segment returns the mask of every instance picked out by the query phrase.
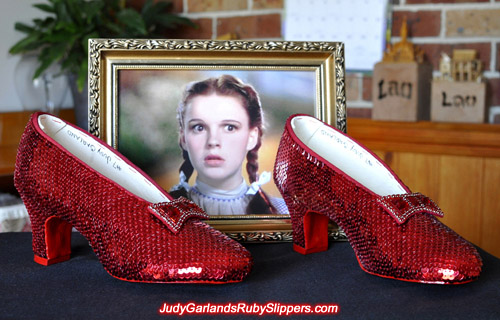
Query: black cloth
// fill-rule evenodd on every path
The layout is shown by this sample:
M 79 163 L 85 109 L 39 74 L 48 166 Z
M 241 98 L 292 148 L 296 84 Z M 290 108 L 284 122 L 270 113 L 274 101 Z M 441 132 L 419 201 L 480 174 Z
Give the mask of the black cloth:
M 46 267 L 33 262 L 30 233 L 0 233 L 0 319 L 153 319 L 167 317 L 158 313 L 165 302 L 171 304 L 192 302 L 198 304 L 256 303 L 263 305 L 268 303 L 281 304 L 336 304 L 340 307 L 337 315 L 322 316 L 307 314 L 291 316 L 271 316 L 280 319 L 466 319 L 500 319 L 500 259 L 479 249 L 484 263 L 482 275 L 477 281 L 462 285 L 433 285 L 405 282 L 373 276 L 362 271 L 348 242 L 332 242 L 328 251 L 304 256 L 293 251 L 291 243 L 257 244 L 245 244 L 254 257 L 254 267 L 249 277 L 241 283 L 217 285 L 189 284 L 152 284 L 127 282 L 115 279 L 106 273 L 84 238 L 76 232 L 72 237 L 72 258 L 68 261 Z M 247 319 L 261 318 L 255 315 L 236 314 L 216 316 L 222 319 L 230 318 Z M 187 315 L 184 319 L 215 318 L 214 315 L 197 316 Z

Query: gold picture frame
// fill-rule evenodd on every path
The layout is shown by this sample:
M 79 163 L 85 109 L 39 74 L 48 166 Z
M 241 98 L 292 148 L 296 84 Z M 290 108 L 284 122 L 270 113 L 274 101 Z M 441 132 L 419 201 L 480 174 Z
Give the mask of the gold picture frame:
M 89 39 L 89 131 L 128 157 L 126 153 L 120 150 L 120 145 L 125 146 L 127 139 L 123 137 L 130 132 L 129 127 L 138 122 L 141 127 L 149 126 L 148 119 L 140 121 L 143 116 L 155 117 L 155 113 L 145 109 L 159 102 L 151 102 L 151 97 L 166 90 L 142 89 L 147 78 L 157 88 L 158 83 L 169 83 L 174 87 L 199 74 L 241 74 L 267 84 L 260 87 L 268 91 L 272 88 L 279 93 L 281 81 L 298 82 L 299 86 L 312 87 L 310 94 L 304 93 L 305 99 L 310 99 L 313 103 L 304 103 L 306 110 L 283 107 L 279 102 L 272 112 L 281 114 L 308 113 L 346 132 L 346 110 L 344 46 L 339 42 L 246 41 L 123 39 Z M 289 215 L 222 215 L 212 216 L 208 223 L 239 241 L 291 241 L 292 235 Z M 335 226 L 331 226 L 330 235 L 335 239 L 345 240 L 345 234 Z M 289 92 L 280 94 L 283 98 L 288 95 L 294 95 L 296 90 L 289 88 Z M 172 120 L 172 111 L 168 111 L 168 121 Z M 176 96 L 179 90 L 171 89 L 172 94 Z M 162 141 L 162 134 L 155 134 Z M 148 152 L 137 152 L 134 154 L 145 154 Z M 276 81 L 274 77 L 285 79 Z

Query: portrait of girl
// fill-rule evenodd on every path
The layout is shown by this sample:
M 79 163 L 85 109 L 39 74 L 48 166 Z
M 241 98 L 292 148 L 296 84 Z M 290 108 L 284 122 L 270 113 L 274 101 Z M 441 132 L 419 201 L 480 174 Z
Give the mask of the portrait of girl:
M 178 107 L 177 115 L 179 134 L 179 145 L 181 149 L 183 160 L 179 170 L 179 183 L 168 192 L 175 197 L 184 196 L 194 201 L 210 215 L 278 214 L 289 214 L 282 198 L 268 196 L 261 188 L 262 184 L 271 183 L 271 172 L 259 172 L 259 150 L 262 144 L 264 129 L 264 114 L 259 95 L 252 86 L 231 75 L 226 74 L 190 83 L 186 87 Z M 192 185 L 187 184 L 193 174 L 197 177 Z M 249 181 L 244 179 L 244 169 Z

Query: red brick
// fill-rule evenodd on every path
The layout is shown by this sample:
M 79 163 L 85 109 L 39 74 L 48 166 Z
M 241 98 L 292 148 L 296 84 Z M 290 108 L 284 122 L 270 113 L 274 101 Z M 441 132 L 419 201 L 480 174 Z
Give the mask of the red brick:
M 434 70 L 439 70 L 439 61 L 441 57 L 441 53 L 443 52 L 447 54 L 451 57 L 452 55 L 453 49 L 473 49 L 477 50 L 478 54 L 478 58 L 482 61 L 483 65 L 483 70 L 490 70 L 491 47 L 490 43 L 463 43 L 459 44 L 417 44 L 425 53 L 425 59 L 431 63 L 432 63 Z
M 486 98 L 487 106 L 500 106 L 500 79 L 496 78 L 494 79 L 487 79 L 487 100 Z
M 359 77 L 357 74 L 347 73 L 346 76 L 346 82 L 345 80 L 346 88 L 346 95 L 347 101 L 355 101 L 359 100 L 360 94 L 359 81 Z
M 253 4 L 252 9 L 270 9 L 283 8 L 283 0 L 253 0 Z
M 488 0 L 407 0 L 406 3 L 407 4 L 419 4 L 438 3 L 470 3 L 487 2 L 491 2 Z M 496 0 L 498 1 L 500 0 Z
M 372 77 L 370 76 L 364 76 L 362 82 L 362 87 L 363 85 L 362 92 L 362 99 L 365 101 L 372 101 Z
M 244 10 L 248 9 L 247 0 L 188 0 L 188 12 L 206 12 L 221 11 Z
M 408 32 L 408 37 L 422 37 L 437 36 L 440 34 L 441 16 L 441 11 L 420 11 L 416 12 L 404 11 L 396 11 L 393 13 L 393 17 L 392 34 L 395 36 L 400 36 L 400 31 L 402 23 L 405 17 L 407 18 Z
M 239 16 L 237 17 L 223 18 L 219 18 L 217 22 L 217 35 L 221 35 L 229 33 L 236 33 L 240 39 L 259 38 L 277 38 L 281 37 L 281 14 L 271 14 L 269 15 Z
M 347 118 L 371 118 L 372 116 L 372 108 L 355 108 L 349 107 L 345 110 L 347 110 Z
M 176 29 L 177 30 L 167 31 L 166 36 L 167 38 L 186 39 L 213 39 L 212 27 L 213 19 L 211 18 L 203 18 L 199 19 L 191 19 L 199 27 L 195 28 L 188 26 L 181 26 Z
M 173 7 L 172 8 L 172 12 L 177 13 L 182 13 L 183 11 L 183 0 L 172 0 Z
M 499 71 L 500 71 L 500 43 L 497 43 L 497 48 L 496 48 L 497 53 L 496 60 L 496 70 Z M 500 3 L 500 0 L 496 0 L 499 1 Z

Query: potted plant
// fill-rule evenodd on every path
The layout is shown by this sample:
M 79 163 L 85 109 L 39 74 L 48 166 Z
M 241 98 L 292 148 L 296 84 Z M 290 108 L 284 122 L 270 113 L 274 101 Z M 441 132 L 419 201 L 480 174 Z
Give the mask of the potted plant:
M 163 38 L 168 29 L 174 29 L 179 26 L 184 25 L 196 27 L 189 19 L 168 13 L 172 3 L 160 0 L 146 0 L 140 8 L 130 5 L 124 0 L 47 0 L 47 2 L 33 5 L 48 15 L 44 18 L 33 19 L 31 26 L 20 22 L 15 23 L 15 29 L 27 35 L 9 49 L 9 53 L 14 54 L 37 52 L 39 65 L 34 74 L 34 79 L 39 77 L 45 70 L 55 63 L 60 63 L 62 72 L 68 74 L 70 81 L 70 86 L 77 88 L 80 93 L 86 87 L 88 68 L 88 39 L 93 38 Z

